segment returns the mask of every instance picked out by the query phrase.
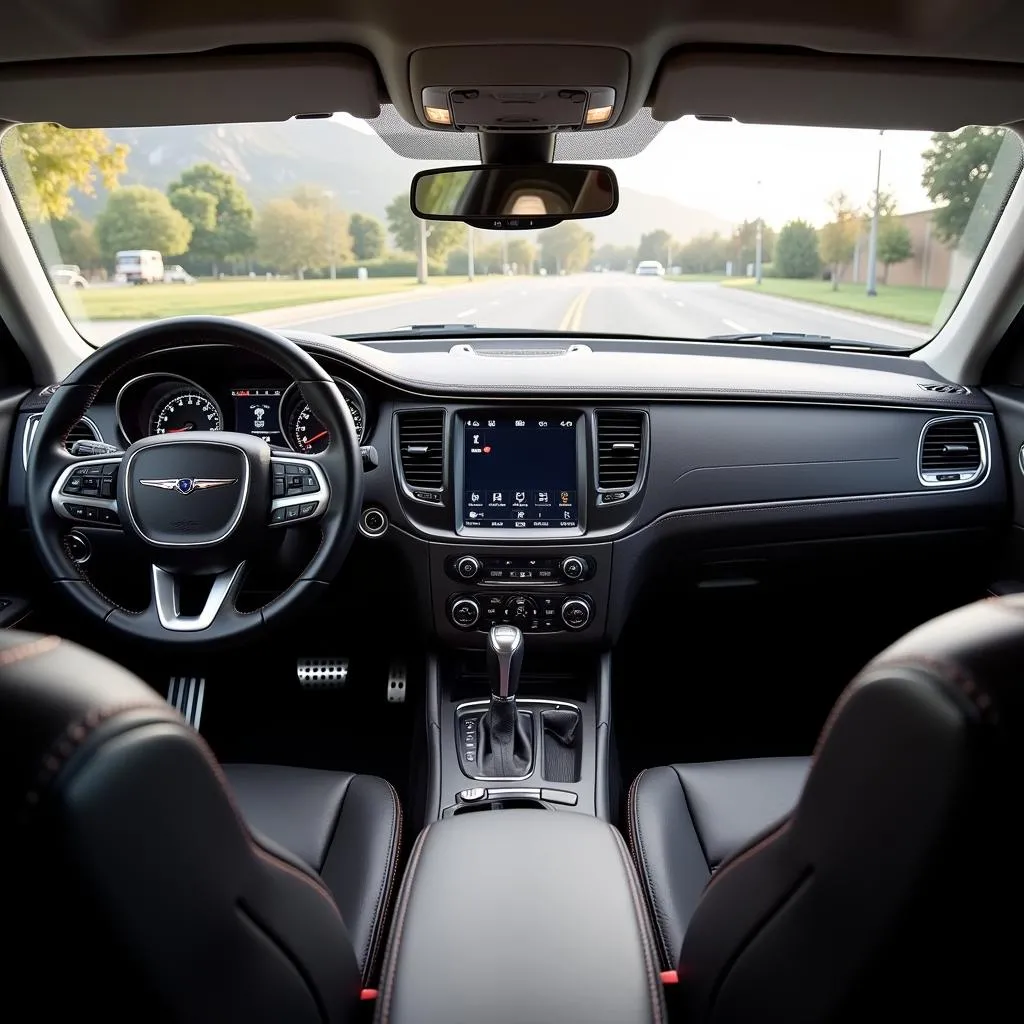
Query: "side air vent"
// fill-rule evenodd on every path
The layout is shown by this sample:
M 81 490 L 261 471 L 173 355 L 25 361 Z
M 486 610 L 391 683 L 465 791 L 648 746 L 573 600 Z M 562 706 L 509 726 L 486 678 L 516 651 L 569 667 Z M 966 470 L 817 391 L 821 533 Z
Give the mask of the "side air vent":
M 933 393 L 949 395 L 966 395 L 970 393 L 968 388 L 962 385 L 956 384 L 929 384 L 919 383 L 918 387 L 923 390 Z
M 646 418 L 642 413 L 622 411 L 597 411 L 596 416 L 598 490 L 604 493 L 602 503 L 624 499 L 635 489 L 638 483 L 644 451 Z
M 445 415 L 442 409 L 431 410 L 401 412 L 397 414 L 397 439 L 400 457 L 401 472 L 406 486 L 415 499 L 440 504 L 445 474 Z
M 70 452 L 75 442 L 79 440 L 102 440 L 99 430 L 92 421 L 87 418 L 83 418 L 74 425 L 69 432 L 66 442 L 66 448 Z M 31 415 L 28 419 L 23 437 L 23 464 L 27 469 L 28 456 L 36 434 L 42 414 L 37 413 Z
M 930 421 L 922 431 L 919 454 L 919 477 L 924 484 L 931 486 L 950 486 L 970 484 L 982 477 L 988 467 L 988 435 L 984 422 L 978 417 L 949 417 Z

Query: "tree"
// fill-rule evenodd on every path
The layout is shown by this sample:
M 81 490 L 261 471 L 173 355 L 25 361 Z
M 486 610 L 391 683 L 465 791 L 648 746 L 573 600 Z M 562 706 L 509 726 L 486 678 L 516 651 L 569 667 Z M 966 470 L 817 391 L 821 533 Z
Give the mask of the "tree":
M 3 162 L 12 174 L 14 189 L 25 218 L 37 222 L 65 217 L 74 207 L 73 190 L 94 196 L 98 179 L 107 188 L 116 188 L 119 175 L 125 172 L 128 147 L 122 144 L 113 144 L 101 129 L 70 130 L 52 123 L 19 124 L 3 137 Z
M 727 263 L 731 258 L 732 244 L 731 239 L 724 238 L 716 232 L 710 235 L 697 236 L 685 244 L 680 250 L 678 256 L 673 257 L 683 273 L 699 273 L 724 272 Z
M 820 230 L 819 249 L 822 260 L 831 268 L 832 289 L 837 290 L 843 268 L 851 261 L 854 254 L 859 227 L 859 216 L 856 210 L 852 207 L 846 194 L 840 191 L 833 194 L 829 201 L 833 216 L 833 220 Z
M 506 251 L 508 263 L 515 266 L 516 274 L 532 274 L 537 253 L 534 245 L 526 239 L 516 238 L 508 243 Z
M 582 271 L 589 264 L 593 250 L 594 236 L 575 222 L 564 222 L 556 226 L 542 230 L 540 235 L 542 264 L 551 272 L 558 273 L 564 272 L 571 273 Z
M 137 185 L 117 189 L 110 194 L 103 212 L 97 218 L 95 231 L 101 254 L 110 261 L 119 250 L 150 249 L 159 251 L 165 257 L 180 255 L 188 249 L 193 229 L 188 220 L 172 207 L 167 197 L 157 189 Z
M 400 193 L 386 208 L 388 227 L 397 247 L 402 251 L 419 253 L 419 236 L 421 220 L 410 210 L 408 193 Z M 458 222 L 432 222 L 428 224 L 427 250 L 429 258 L 441 260 L 445 258 L 450 251 L 461 246 L 465 239 L 465 226 Z
M 52 219 L 50 223 L 61 261 L 68 264 L 75 264 L 86 270 L 94 270 L 99 268 L 103 262 L 92 224 L 71 214 L 63 218 Z
M 891 265 L 903 262 L 911 258 L 913 254 L 911 235 L 906 225 L 898 218 L 892 215 L 880 219 L 877 244 L 878 259 L 883 265 L 883 283 L 888 283 L 889 271 Z
M 747 266 L 756 263 L 758 220 L 744 220 L 734 231 L 732 239 L 732 252 L 731 256 L 741 273 L 745 273 Z M 775 234 L 773 230 L 762 223 L 761 229 L 762 249 L 762 263 L 772 262 L 775 242 Z
M 349 231 L 352 241 L 352 249 L 354 256 L 357 260 L 369 260 L 382 256 L 385 250 L 386 242 L 386 230 L 379 220 L 369 215 L 353 213 L 349 221 Z
M 300 280 L 308 268 L 324 265 L 325 258 L 323 219 L 314 208 L 302 205 L 293 198 L 279 198 L 269 202 L 263 210 L 257 222 L 258 255 L 261 262 L 275 270 L 293 272 Z
M 604 244 L 594 253 L 593 260 L 595 265 L 613 271 L 628 271 L 634 269 L 637 259 L 637 251 L 635 246 L 618 246 L 611 244 Z
M 246 194 L 233 175 L 209 163 L 200 163 L 186 170 L 167 188 L 172 204 L 192 223 L 193 233 L 188 255 L 190 262 L 210 269 L 215 276 L 221 264 L 245 260 L 255 251 L 254 210 Z M 209 214 L 209 200 L 201 199 L 202 194 L 212 197 L 214 208 L 212 223 Z
M 933 220 L 935 232 L 944 241 L 956 244 L 964 233 L 997 157 L 1005 135 L 1005 129 L 971 126 L 954 133 L 935 133 L 931 139 L 931 147 L 922 154 L 925 164 L 921 181 L 931 201 L 942 204 L 935 214 Z
M 669 232 L 659 229 L 641 236 L 637 252 L 637 260 L 656 260 L 668 266 L 672 261 L 672 252 L 678 252 L 680 246 L 674 242 Z
M 315 258 L 309 267 L 335 266 L 353 261 L 352 242 L 348 215 L 334 206 L 333 193 L 311 185 L 301 185 L 293 191 L 292 198 L 300 207 L 311 215 L 312 231 L 319 239 L 319 246 L 315 251 Z
M 773 265 L 776 273 L 782 278 L 805 279 L 817 276 L 820 270 L 820 262 L 818 243 L 818 233 L 812 225 L 800 219 L 789 221 L 782 229 L 775 246 Z

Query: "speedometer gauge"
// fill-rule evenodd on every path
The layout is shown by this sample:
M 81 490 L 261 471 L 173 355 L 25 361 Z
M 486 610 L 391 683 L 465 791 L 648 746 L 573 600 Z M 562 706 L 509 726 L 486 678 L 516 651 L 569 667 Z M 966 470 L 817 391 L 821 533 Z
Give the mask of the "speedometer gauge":
M 222 429 L 223 423 L 221 411 L 213 399 L 198 389 L 190 389 L 177 392 L 161 402 L 154 411 L 151 426 L 151 433 L 157 435 L 197 430 L 208 431 L 218 431 Z
M 294 383 L 288 390 L 282 400 L 281 422 L 288 444 L 296 451 L 308 454 L 316 454 L 326 450 L 330 442 L 329 432 L 304 399 Z M 364 436 L 366 420 L 362 396 L 346 382 L 335 378 L 352 418 L 358 440 L 362 443 Z

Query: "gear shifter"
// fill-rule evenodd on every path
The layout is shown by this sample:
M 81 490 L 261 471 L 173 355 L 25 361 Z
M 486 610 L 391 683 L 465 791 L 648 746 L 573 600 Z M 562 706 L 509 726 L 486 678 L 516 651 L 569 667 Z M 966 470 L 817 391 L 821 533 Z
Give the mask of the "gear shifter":
M 520 715 L 516 701 L 524 650 L 524 637 L 519 627 L 501 624 L 491 627 L 488 635 L 487 652 L 491 691 L 489 708 L 480 721 L 480 752 L 479 765 L 482 776 L 498 778 L 524 777 L 529 773 L 533 759 L 532 720 Z

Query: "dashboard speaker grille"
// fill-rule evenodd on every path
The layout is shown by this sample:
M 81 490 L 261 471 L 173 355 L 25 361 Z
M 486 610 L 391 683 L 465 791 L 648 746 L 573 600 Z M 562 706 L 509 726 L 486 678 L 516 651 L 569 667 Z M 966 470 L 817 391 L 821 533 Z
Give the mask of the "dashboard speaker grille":
M 922 434 L 920 449 L 919 472 L 923 481 L 930 484 L 961 484 L 973 481 L 981 475 L 987 465 L 986 436 L 981 421 L 973 417 L 954 417 L 933 421 L 926 426 Z
M 444 434 L 445 417 L 443 409 L 403 412 L 398 414 L 398 441 L 402 474 L 407 486 L 412 489 L 441 490 L 444 482 L 445 443 Z
M 628 490 L 636 485 L 640 469 L 643 444 L 644 418 L 642 414 L 631 412 L 600 412 L 596 414 L 598 454 L 598 486 L 603 490 Z

